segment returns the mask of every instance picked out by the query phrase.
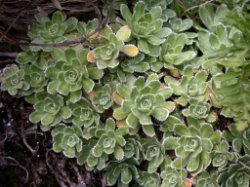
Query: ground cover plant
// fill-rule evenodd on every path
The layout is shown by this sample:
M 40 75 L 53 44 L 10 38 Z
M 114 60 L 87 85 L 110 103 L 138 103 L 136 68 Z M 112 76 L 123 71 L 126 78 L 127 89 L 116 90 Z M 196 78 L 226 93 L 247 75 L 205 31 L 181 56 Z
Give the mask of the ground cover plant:
M 92 172 L 102 172 L 105 185 L 122 187 L 131 186 L 158 187 L 219 187 L 248 187 L 250 182 L 250 15 L 250 2 L 246 0 L 196 1 L 151 0 L 128 2 L 123 0 L 111 2 L 103 1 L 102 16 L 100 11 L 99 18 L 84 22 L 72 17 L 67 17 L 65 11 L 56 11 L 50 15 L 36 14 L 36 23 L 30 25 L 28 35 L 32 42 L 20 44 L 23 51 L 16 58 L 17 64 L 6 67 L 1 76 L 1 89 L 15 97 L 22 98 L 33 107 L 28 119 L 43 131 L 52 135 L 53 151 L 73 159 L 79 165 Z M 193 13 L 182 9 L 182 6 L 197 9 Z

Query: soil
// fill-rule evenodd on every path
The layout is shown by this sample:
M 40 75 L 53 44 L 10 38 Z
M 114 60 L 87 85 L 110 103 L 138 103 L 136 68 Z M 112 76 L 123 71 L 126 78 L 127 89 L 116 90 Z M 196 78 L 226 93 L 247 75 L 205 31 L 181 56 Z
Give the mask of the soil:
M 78 166 L 75 159 L 68 159 L 61 154 L 57 154 L 51 150 L 52 144 L 52 139 L 49 133 L 45 133 L 40 130 L 38 126 L 30 123 L 28 117 L 32 110 L 32 106 L 28 104 L 21 98 L 16 98 L 0 91 L 0 187 L 58 187 L 89 187 L 106 186 L 104 182 L 102 173 L 95 173 L 86 171 L 84 166 Z M 15 63 L 15 57 L 21 50 L 17 44 L 21 41 L 25 41 L 28 39 L 26 34 L 28 28 L 34 21 L 34 14 L 39 12 L 48 15 L 62 7 L 64 12 L 69 16 L 76 16 L 81 22 L 96 17 L 95 9 L 101 6 L 100 1 L 96 0 L 83 1 L 57 0 L 0 0 L 0 74 L 5 67 Z

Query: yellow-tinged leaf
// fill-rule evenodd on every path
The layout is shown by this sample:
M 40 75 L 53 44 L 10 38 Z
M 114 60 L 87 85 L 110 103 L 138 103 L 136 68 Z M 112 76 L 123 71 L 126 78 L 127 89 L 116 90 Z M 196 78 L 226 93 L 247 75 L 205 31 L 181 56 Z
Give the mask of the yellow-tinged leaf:
M 88 52 L 87 57 L 87 61 L 91 63 L 92 63 L 96 62 L 96 58 L 92 52 L 90 52 L 92 51 Z
M 173 112 L 175 110 L 176 106 L 177 105 L 173 102 L 169 101 L 170 102 L 166 102 L 165 104 L 166 108 L 170 111 L 168 112 Z
M 131 30 L 128 25 L 126 25 L 122 27 L 117 31 L 116 36 L 118 39 L 124 42 L 124 41 L 128 40 L 131 34 Z
M 92 91 L 88 94 L 88 99 L 92 100 L 93 98 L 96 94 L 96 92 Z
M 117 92 L 113 92 L 112 94 L 112 98 L 115 103 L 119 105 L 121 105 L 123 101 L 123 99 Z
M 173 77 L 180 78 L 180 76 L 181 78 L 180 73 L 178 69 L 172 69 L 171 68 L 170 73 Z
M 90 37 L 88 38 L 95 39 L 99 36 L 99 34 L 101 33 L 97 32 L 94 33 L 94 31 L 90 31 L 89 33 Z
M 116 120 L 116 124 L 118 128 L 126 127 L 126 121 L 124 120 Z
M 126 54 L 126 55 L 130 57 L 134 57 L 138 55 L 139 51 L 137 47 L 136 46 L 131 44 L 126 44 L 128 45 L 123 46 L 122 52 Z

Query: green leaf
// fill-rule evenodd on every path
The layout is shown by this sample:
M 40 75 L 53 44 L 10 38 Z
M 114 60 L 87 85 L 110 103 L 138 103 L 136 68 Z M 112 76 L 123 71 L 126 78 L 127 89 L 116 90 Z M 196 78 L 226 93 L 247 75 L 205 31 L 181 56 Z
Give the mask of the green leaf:
M 148 37 L 147 40 L 150 44 L 158 46 L 159 45 L 165 42 L 165 39 L 160 38 L 157 36 L 151 35 L 153 36 Z
M 72 113 L 71 109 L 70 108 L 65 106 L 64 108 L 63 106 L 62 110 L 61 108 L 62 114 L 63 119 L 67 119 L 71 117 Z
M 80 90 L 73 92 L 70 93 L 70 102 L 75 103 L 81 99 L 82 95 L 82 91 Z
M 136 22 L 144 15 L 145 10 L 145 6 L 144 2 L 140 1 L 138 2 L 137 2 L 134 8 L 134 11 L 133 20 L 131 21 Z
M 50 114 L 44 114 L 42 117 L 41 121 L 42 125 L 47 126 L 52 123 L 53 123 L 54 119 L 54 116 Z
M 58 84 L 56 90 L 57 92 L 65 96 L 67 96 L 69 93 L 69 86 L 68 85 L 63 83 L 64 82 L 58 82 Z
M 119 108 L 115 109 L 113 113 L 113 117 L 118 120 L 122 120 L 126 118 L 128 115 L 125 111 L 124 113 L 124 110 L 122 108 Z
M 98 157 L 100 157 L 102 155 L 103 151 L 102 147 L 97 144 L 98 145 L 96 145 L 92 148 L 92 152 L 93 156 Z
M 139 122 L 143 125 L 149 125 L 153 124 L 153 123 L 150 116 L 144 114 L 140 114 L 140 116 L 137 116 L 139 120 Z
M 57 24 L 61 24 L 65 19 L 66 18 L 64 14 L 63 16 L 63 13 L 59 11 L 55 12 L 52 16 L 52 22 Z
M 127 118 L 126 120 L 126 124 L 127 124 L 129 128 L 135 129 L 138 125 L 139 120 L 138 119 L 133 113 L 130 113 Z
M 126 21 L 127 23 L 131 23 L 132 15 L 132 14 L 129 9 L 127 5 L 123 4 L 120 6 L 120 11 L 122 16 Z
M 118 160 L 122 160 L 124 157 L 124 153 L 123 149 L 119 146 L 116 146 L 114 152 L 114 157 Z
M 148 125 L 143 125 L 142 127 L 143 131 L 147 136 L 151 137 L 155 136 L 155 131 L 153 127 L 154 126 Z
M 83 89 L 88 93 L 90 93 L 93 89 L 95 85 L 95 82 L 93 80 L 89 79 L 84 79 L 83 82 Z
M 119 84 L 117 87 L 117 91 L 118 93 L 121 97 L 126 98 L 130 96 L 130 91 L 126 86 Z
M 133 177 L 131 172 L 130 172 L 128 167 L 125 167 L 121 168 L 121 180 L 123 184 L 128 184 L 132 181 Z
M 150 49 L 149 45 L 146 40 L 140 39 L 138 42 L 138 47 L 140 51 L 146 54 L 150 54 Z
M 168 109 L 162 108 L 156 108 L 155 110 L 154 108 L 153 114 L 152 112 L 153 117 L 160 121 L 165 121 L 169 115 L 169 113 Z
M 41 113 L 37 112 L 33 112 L 29 115 L 29 119 L 32 123 L 36 123 L 40 122 L 43 115 Z

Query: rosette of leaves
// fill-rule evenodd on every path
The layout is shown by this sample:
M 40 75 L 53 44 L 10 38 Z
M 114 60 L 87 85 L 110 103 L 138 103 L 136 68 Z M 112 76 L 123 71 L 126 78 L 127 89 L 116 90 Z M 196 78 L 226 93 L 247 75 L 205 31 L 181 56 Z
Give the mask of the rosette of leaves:
M 180 96 L 176 101 L 179 105 L 186 106 L 188 102 L 192 99 L 196 99 L 198 101 L 207 101 L 208 96 L 206 91 L 208 87 L 207 76 L 208 78 L 208 73 L 204 70 L 197 71 L 196 73 L 193 73 L 193 70 L 191 66 L 188 66 L 184 68 L 182 79 L 179 81 L 169 76 L 166 76 L 164 80 L 168 84 L 173 88 L 174 92 L 174 94 Z
M 196 56 L 196 52 L 192 50 L 184 51 L 183 50 L 188 40 L 188 38 L 186 34 L 177 34 L 171 33 L 167 38 L 166 43 L 165 41 L 162 45 L 160 59 L 163 63 L 165 68 L 168 69 L 176 69 L 176 67 L 182 65 L 186 62 L 190 61 L 191 60 Z
M 83 98 L 82 99 L 75 103 L 71 103 L 67 106 L 71 109 L 72 113 L 72 115 L 71 120 L 73 124 L 79 127 L 82 127 L 87 128 L 94 125 L 99 125 L 100 116 L 96 113 L 96 112 L 91 106 L 91 104 L 87 99 Z
M 206 172 L 208 171 L 203 171 L 198 177 L 197 175 L 196 186 L 199 187 L 220 187 L 217 181 L 217 174 L 216 172 L 210 173 Z
M 191 98 L 189 107 L 185 110 L 184 109 L 183 114 L 186 116 L 190 116 L 197 119 L 203 119 L 208 117 L 210 111 L 210 107 L 211 107 L 209 103 L 205 102 L 198 101 L 194 99 L 192 99 Z
M 100 171 L 107 167 L 107 161 L 109 160 L 109 156 L 105 154 L 104 154 L 100 157 L 97 158 L 93 156 L 91 151 L 94 146 L 96 145 L 97 141 L 97 140 L 93 138 L 94 139 L 86 139 L 83 144 L 82 147 L 82 149 L 77 156 L 77 162 L 80 166 L 81 165 L 85 164 L 85 166 L 88 171 L 92 171 L 96 169 Z
M 229 68 L 226 73 L 220 73 L 213 77 L 213 89 L 216 95 L 218 102 L 223 106 L 221 114 L 225 116 L 226 117 L 234 117 L 235 122 L 236 120 L 236 125 L 238 124 L 239 128 L 242 128 L 239 126 L 244 126 L 244 124 L 249 124 L 250 114 L 249 108 L 250 94 L 249 83 L 250 69 L 250 65 L 246 65 L 240 70 L 236 70 Z
M 77 25 L 77 19 L 73 17 L 66 19 L 66 15 L 63 13 L 58 11 L 54 13 L 53 12 L 52 18 L 47 17 L 40 13 L 35 15 L 35 16 L 37 23 L 33 24 L 29 30 L 28 34 L 30 38 L 32 38 L 34 43 L 47 43 L 62 42 L 74 38 L 74 36 L 70 36 L 69 34 L 76 29 Z
M 190 99 L 189 103 L 191 104 L 186 109 L 182 110 L 182 112 L 184 116 L 193 118 L 197 120 L 202 120 L 202 119 L 206 120 L 206 121 L 211 123 L 216 121 L 217 119 L 217 114 L 214 112 L 210 112 L 211 105 L 207 102 L 205 101 L 201 101 L 194 99 Z
M 1 89 L 8 92 L 11 95 L 16 95 L 19 93 L 24 92 L 29 90 L 30 86 L 25 80 L 24 77 L 25 73 L 23 69 L 19 69 L 18 66 L 14 65 L 11 66 L 6 68 L 5 67 L 3 74 L 3 79 L 1 85 Z
M 96 63 L 97 67 L 100 69 L 110 68 L 112 69 L 118 66 L 119 64 L 118 55 L 119 57 L 120 51 L 124 53 L 128 56 L 133 57 L 137 55 L 138 51 L 137 47 L 131 44 L 126 44 L 125 46 L 124 42 L 129 39 L 131 32 L 130 28 L 128 26 L 124 26 L 119 29 L 115 35 L 112 30 L 109 26 L 106 26 L 102 31 L 99 37 L 104 40 L 104 43 L 98 47 L 89 52 L 87 57 L 88 61 L 92 63 Z
M 172 168 L 169 166 L 167 166 L 161 173 L 162 182 L 161 187 L 183 187 L 184 185 L 185 180 L 187 176 L 187 172 L 183 169 L 179 170 Z
M 29 118 L 32 123 L 36 123 L 41 122 L 41 126 L 40 126 L 43 131 L 48 131 L 52 127 L 58 124 L 63 120 L 69 119 L 70 118 L 72 114 L 71 109 L 67 106 L 65 106 L 65 102 L 63 97 L 59 95 L 51 95 L 46 92 L 39 92 L 32 96 L 33 97 L 32 101 L 31 98 L 29 101 L 33 104 L 35 111 L 30 114 Z
M 109 109 L 113 104 L 112 93 L 113 90 L 111 85 L 109 84 L 107 84 L 103 86 L 99 85 L 101 84 L 96 84 L 93 90 L 90 94 L 91 101 L 95 109 L 98 113 L 102 113 L 106 111 L 105 110 Z
M 146 81 L 144 77 L 140 77 L 136 79 L 131 79 L 131 81 L 126 85 L 119 84 L 116 89 L 117 95 L 112 97 L 119 97 L 121 101 L 119 104 L 122 105 L 115 109 L 113 115 L 115 119 L 120 120 L 124 120 L 127 126 L 132 130 L 136 132 L 139 128 L 141 123 L 143 132 L 148 136 L 154 137 L 155 133 L 151 116 L 160 121 L 165 121 L 171 111 L 168 107 L 169 102 L 164 101 L 172 95 L 172 89 L 164 86 L 160 83 L 156 74 L 151 74 Z
M 144 171 L 140 171 L 142 172 L 139 172 L 139 177 L 137 181 L 140 185 L 140 186 L 147 187 L 160 187 L 161 179 L 160 181 L 160 176 L 157 172 L 153 173 L 149 173 Z
M 165 41 L 165 37 L 169 35 L 171 31 L 168 27 L 163 27 L 162 10 L 161 6 L 156 6 L 147 11 L 145 7 L 145 3 L 143 1 L 139 1 L 139 3 L 138 1 L 134 7 L 133 12 L 132 14 L 128 7 L 128 6 L 124 4 L 120 6 L 120 11 L 122 16 L 124 20 L 119 20 L 120 23 L 121 21 L 124 25 L 128 25 L 131 29 L 133 38 L 136 38 L 137 42 L 137 45 L 140 51 L 146 54 L 151 56 L 158 57 L 160 53 L 160 44 L 161 44 Z
M 122 70 L 126 72 L 133 73 L 137 72 L 139 73 L 143 73 L 151 69 L 152 71 L 157 72 L 163 67 L 163 65 L 161 61 L 157 60 L 157 58 L 146 55 L 142 53 L 140 53 L 134 58 L 126 58 L 121 64 Z
M 237 161 L 231 164 L 226 168 L 220 171 L 220 173 L 217 180 L 220 184 L 221 187 L 233 187 L 238 186 L 243 187 L 247 187 L 249 186 L 250 176 L 250 157 L 249 155 L 245 155 L 237 160 Z
M 56 63 L 53 65 L 49 66 L 46 73 L 47 77 L 52 80 L 48 83 L 47 91 L 52 94 L 59 93 L 65 96 L 69 96 L 71 102 L 76 102 L 81 99 L 82 93 L 83 93 L 82 89 L 88 93 L 92 90 L 95 84 L 92 79 L 100 79 L 103 75 L 103 71 L 99 70 L 95 67 L 89 66 L 86 59 L 87 51 L 80 46 L 78 46 L 73 48 L 69 48 L 65 50 L 58 49 L 54 49 L 52 55 Z
M 130 138 L 126 138 L 126 144 L 123 149 L 124 149 L 124 156 L 129 159 L 129 158 L 133 158 L 132 157 L 138 161 L 142 158 L 142 151 L 143 149 L 138 137 L 128 137 Z
M 212 159 L 211 157 L 211 153 L 215 145 L 220 141 L 221 135 L 221 131 L 214 131 L 212 126 L 207 123 L 199 123 L 195 125 L 197 126 L 191 125 L 188 127 L 181 125 L 176 125 L 174 130 L 176 134 L 180 136 L 180 138 L 168 137 L 164 140 L 166 149 L 174 149 L 177 158 L 174 161 L 172 165 L 174 169 L 175 168 L 179 169 L 186 166 L 188 171 L 194 176 L 198 174 L 202 171 L 206 169 L 210 164 Z
M 112 154 L 116 160 L 122 160 L 124 157 L 124 152 L 123 147 L 125 146 L 126 142 L 125 138 L 123 136 L 128 133 L 128 129 L 126 128 L 120 128 L 116 130 L 116 128 L 115 121 L 111 118 L 110 118 L 106 120 L 105 127 L 104 129 L 98 129 L 97 128 L 95 136 L 99 139 L 98 140 L 96 144 L 92 149 L 92 155 L 97 158 L 101 157 L 105 154 L 107 155 L 111 155 Z
M 235 157 L 235 155 L 231 152 L 229 152 L 229 145 L 227 141 L 226 140 L 222 140 L 218 145 L 216 145 L 211 155 L 212 161 L 213 168 L 214 167 L 221 168 L 225 167 L 228 163 L 228 162 L 233 160 Z
M 228 142 L 232 142 L 232 144 L 233 150 L 238 152 L 240 154 L 243 149 L 246 154 L 250 154 L 250 127 L 247 128 L 243 131 L 239 131 L 236 126 L 232 124 L 232 125 L 229 126 L 227 130 L 225 130 L 223 135 L 226 139 Z
M 47 80 L 45 76 L 45 71 L 37 65 L 35 64 L 31 64 L 33 65 L 25 65 L 23 69 L 24 69 L 25 72 L 24 79 L 30 86 L 32 88 L 37 92 L 40 90 L 41 92 L 43 88 L 43 87 L 47 85 Z
M 137 168 L 137 167 L 139 164 L 137 160 L 133 159 L 128 159 L 121 162 L 111 162 L 107 168 L 106 180 L 108 186 L 112 186 L 116 184 L 117 184 L 117 186 L 129 187 L 130 182 L 134 179 L 135 179 L 139 178 L 139 174 Z
M 146 140 L 142 140 L 142 144 L 144 159 L 148 161 L 148 165 L 147 170 L 148 173 L 155 173 L 161 164 L 163 163 L 165 154 L 165 150 L 163 146 L 155 139 L 144 139 Z
M 69 158 L 73 158 L 77 156 L 82 149 L 83 145 L 82 136 L 82 129 L 76 126 L 67 126 L 64 124 L 59 124 L 52 130 L 53 144 L 53 150 L 57 153 L 62 151 L 65 156 Z

